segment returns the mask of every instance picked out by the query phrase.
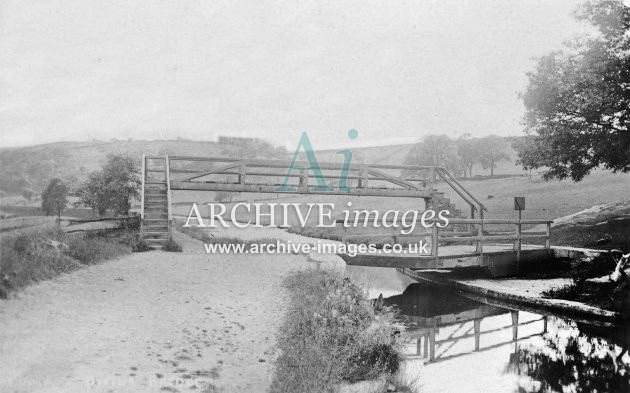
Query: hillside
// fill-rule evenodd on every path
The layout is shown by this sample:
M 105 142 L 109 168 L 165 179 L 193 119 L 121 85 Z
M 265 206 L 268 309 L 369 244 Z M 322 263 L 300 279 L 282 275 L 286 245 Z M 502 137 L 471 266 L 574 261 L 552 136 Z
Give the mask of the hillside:
M 231 157 L 270 158 L 286 151 L 261 140 L 249 139 L 240 144 L 178 139 L 179 140 L 157 140 L 149 141 L 139 140 L 115 141 L 64 142 L 19 148 L 0 150 L 0 164 L 3 168 L 0 178 L 0 189 L 6 196 L 19 194 L 24 189 L 32 189 L 38 194 L 52 177 L 59 177 L 66 179 L 80 179 L 90 172 L 98 169 L 105 162 L 107 155 L 123 153 L 138 157 L 138 161 L 143 153 L 150 155 L 166 155 L 216 156 Z

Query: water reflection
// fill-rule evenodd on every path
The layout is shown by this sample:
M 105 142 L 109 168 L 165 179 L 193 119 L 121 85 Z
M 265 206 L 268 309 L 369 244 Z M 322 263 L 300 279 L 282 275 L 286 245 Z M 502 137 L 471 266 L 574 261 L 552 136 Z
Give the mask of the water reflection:
M 402 294 L 389 297 L 385 301 L 399 310 L 399 316 L 407 322 L 412 341 L 408 349 L 408 358 L 421 362 L 421 367 L 414 372 L 419 374 L 423 391 L 462 392 L 474 391 L 521 392 L 630 392 L 630 358 L 626 351 L 630 342 L 630 331 L 627 325 L 612 328 L 577 322 L 539 314 L 489 305 L 442 290 L 421 284 L 411 284 Z

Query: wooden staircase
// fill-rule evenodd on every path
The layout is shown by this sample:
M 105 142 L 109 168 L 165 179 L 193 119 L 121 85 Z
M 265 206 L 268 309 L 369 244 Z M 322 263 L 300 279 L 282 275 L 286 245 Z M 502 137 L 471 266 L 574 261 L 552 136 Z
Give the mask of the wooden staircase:
M 164 157 L 143 156 L 143 182 L 142 205 L 142 214 L 141 237 L 151 248 L 162 248 L 170 238 L 171 222 L 171 215 L 169 209 L 170 189 L 169 185 L 168 160 Z

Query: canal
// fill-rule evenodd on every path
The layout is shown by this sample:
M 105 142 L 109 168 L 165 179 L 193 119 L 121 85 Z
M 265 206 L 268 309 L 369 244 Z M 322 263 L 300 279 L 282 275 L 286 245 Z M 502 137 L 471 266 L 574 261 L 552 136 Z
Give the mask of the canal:
M 630 329 L 628 325 L 614 326 L 595 321 L 575 320 L 556 316 L 543 310 L 521 309 L 517 306 L 506 308 L 489 304 L 478 298 L 473 300 L 452 291 L 417 283 L 393 269 L 346 266 L 346 270 L 350 277 L 368 286 L 371 298 L 383 294 L 385 303 L 393 307 L 397 315 L 407 326 L 407 339 L 405 349 L 406 360 L 403 365 L 405 378 L 424 392 L 630 392 L 630 356 L 626 351 L 630 343 Z

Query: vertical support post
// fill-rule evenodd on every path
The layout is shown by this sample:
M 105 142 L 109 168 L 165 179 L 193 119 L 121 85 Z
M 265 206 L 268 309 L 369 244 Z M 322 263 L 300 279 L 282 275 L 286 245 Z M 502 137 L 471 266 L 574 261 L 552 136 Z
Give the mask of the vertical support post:
M 246 165 L 245 163 L 241 163 L 239 166 L 239 173 L 238 180 L 239 184 L 245 184 L 246 180 Z
M 483 231 L 484 229 L 483 218 L 478 226 L 477 238 L 476 245 L 476 252 L 482 254 L 483 254 L 483 235 L 484 237 Z
M 520 267 L 520 262 L 522 243 L 521 237 L 522 233 L 522 223 L 521 225 L 522 217 L 522 210 L 518 209 L 518 222 L 516 225 L 516 239 L 514 243 L 514 248 L 516 252 L 516 255 L 517 271 Z
M 424 358 L 428 358 L 429 339 L 429 335 L 427 334 L 426 333 L 423 337 L 424 343 L 423 352 L 423 356 Z
M 439 228 L 434 224 L 431 228 L 431 256 L 438 258 L 438 250 L 439 232 L 438 234 Z
M 170 159 L 168 155 L 165 156 L 165 178 L 167 189 L 167 205 L 168 232 L 170 238 L 172 235 L 172 222 L 171 199 L 170 176 Z
M 545 244 L 545 249 L 549 249 L 550 247 L 550 233 L 551 223 L 549 220 L 546 225 L 546 229 Z
M 421 355 L 422 347 L 422 336 L 418 336 L 416 342 L 416 355 L 419 356 Z
M 140 238 L 143 239 L 144 235 L 144 218 L 145 214 L 144 209 L 144 201 L 146 174 L 146 154 L 142 154 L 142 161 L 141 184 L 142 182 L 141 189 L 141 201 L 140 224 Z
M 308 174 L 306 170 L 305 169 L 301 169 L 303 170 L 300 170 L 300 184 L 297 186 L 300 188 L 304 187 L 308 187 Z
M 474 323 L 475 344 L 475 351 L 479 351 L 480 347 L 480 340 L 481 332 L 480 325 L 481 319 L 474 319 L 473 323 Z
M 548 318 L 549 317 L 545 316 L 543 318 L 543 333 L 547 333 L 548 325 L 547 327 L 548 323 Z
M 435 358 L 435 339 L 436 327 L 434 326 L 429 328 L 429 361 L 433 361 Z
M 362 179 L 360 187 L 367 188 L 368 186 L 368 167 L 365 165 L 363 165 L 362 168 Z
M 516 341 L 518 340 L 518 326 L 519 312 L 517 311 L 511 311 L 512 325 L 513 340 Z

